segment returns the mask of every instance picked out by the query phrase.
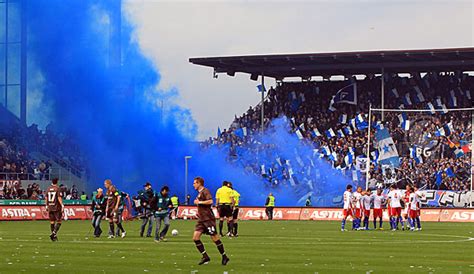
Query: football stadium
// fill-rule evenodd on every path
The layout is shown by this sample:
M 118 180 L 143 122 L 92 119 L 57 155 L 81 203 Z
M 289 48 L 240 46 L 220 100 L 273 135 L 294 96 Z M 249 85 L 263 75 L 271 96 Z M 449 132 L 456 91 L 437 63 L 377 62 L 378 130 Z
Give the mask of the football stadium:
M 236 1 L 72 0 L 0 0 L 0 273 L 474 273 L 474 185 L 473 181 L 474 105 L 474 5 L 471 1 L 345 2 L 307 1 Z

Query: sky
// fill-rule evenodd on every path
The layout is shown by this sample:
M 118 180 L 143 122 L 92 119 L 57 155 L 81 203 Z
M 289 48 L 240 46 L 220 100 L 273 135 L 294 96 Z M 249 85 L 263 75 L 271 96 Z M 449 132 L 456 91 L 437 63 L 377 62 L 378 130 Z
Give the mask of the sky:
M 191 64 L 187 59 L 194 57 L 281 53 L 326 52 L 369 50 L 468 47 L 473 45 L 473 16 L 474 10 L 472 1 L 201 1 L 174 1 L 124 0 L 124 14 L 136 27 L 135 38 L 145 54 L 159 70 L 162 77 L 158 88 L 162 90 L 178 90 L 177 103 L 185 108 L 189 108 L 198 125 L 198 141 L 216 135 L 217 128 L 228 128 L 236 114 L 240 115 L 259 102 L 260 97 L 256 90 L 257 82 L 251 81 L 247 74 L 236 74 L 235 78 L 223 74 L 217 79 L 212 78 L 212 69 Z

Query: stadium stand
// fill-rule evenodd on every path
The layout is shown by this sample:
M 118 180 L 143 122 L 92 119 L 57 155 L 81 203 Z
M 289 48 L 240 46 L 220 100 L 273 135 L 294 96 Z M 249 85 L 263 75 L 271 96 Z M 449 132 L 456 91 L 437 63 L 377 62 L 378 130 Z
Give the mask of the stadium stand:
M 374 108 L 380 108 L 381 78 L 369 75 L 363 79 L 350 78 L 343 81 L 333 81 L 279 82 L 276 88 L 271 88 L 265 100 L 265 128 L 269 127 L 274 119 L 284 116 L 288 118 L 291 125 L 290 132 L 294 133 L 304 142 L 312 146 L 318 151 L 319 157 L 324 159 L 336 170 L 351 180 L 355 178 L 352 171 L 357 171 L 359 175 L 356 180 L 361 185 L 365 185 L 365 167 L 360 165 L 358 160 L 365 156 L 367 147 L 368 110 L 370 105 Z M 386 112 L 382 123 L 380 112 L 372 114 L 371 137 L 379 127 L 388 128 L 393 138 L 400 157 L 400 167 L 393 170 L 383 168 L 377 161 L 377 153 L 372 141 L 370 148 L 370 185 L 397 183 L 402 187 L 408 183 L 416 183 L 421 187 L 444 190 L 470 190 L 470 173 L 471 111 L 443 112 Z M 474 77 L 460 72 L 452 73 L 434 73 L 406 75 L 385 75 L 385 90 L 388 97 L 385 104 L 385 109 L 425 109 L 472 108 L 471 92 L 474 85 Z M 239 160 L 242 154 L 257 156 L 259 150 L 271 154 L 271 147 L 262 148 L 255 141 L 260 134 L 260 104 L 233 120 L 229 129 L 225 130 L 216 138 L 211 138 L 203 143 L 204 147 L 216 146 L 228 149 L 229 159 L 249 171 L 262 176 L 272 185 L 283 183 L 296 184 L 290 173 L 297 174 L 298 182 L 310 181 L 313 173 L 303 170 L 310 165 L 304 165 L 297 171 L 297 165 L 287 166 L 277 159 L 272 163 L 265 163 L 265 171 L 259 162 L 254 164 Z M 338 90 L 356 83 L 358 93 L 357 104 L 334 103 L 330 110 L 331 100 Z M 420 142 L 430 149 L 429 155 L 419 155 L 414 144 Z M 322 176 L 317 180 L 324 185 L 324 180 L 330 180 L 330 176 Z M 408 129 L 406 120 L 412 126 Z

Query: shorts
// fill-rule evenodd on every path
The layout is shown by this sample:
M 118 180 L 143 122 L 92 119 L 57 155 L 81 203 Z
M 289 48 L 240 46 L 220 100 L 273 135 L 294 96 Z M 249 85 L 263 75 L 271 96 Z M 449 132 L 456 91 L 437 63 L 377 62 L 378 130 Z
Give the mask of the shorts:
M 355 216 L 353 217 L 357 218 L 361 218 L 362 216 L 362 209 L 358 208 L 356 208 L 355 211 Z
M 383 216 L 383 210 L 382 208 L 376 209 L 374 208 L 373 210 L 374 218 L 382 218 Z
M 413 219 L 417 218 L 419 216 L 418 214 L 418 210 L 409 210 L 409 217 Z
M 118 213 L 116 214 L 114 214 L 114 210 L 113 209 L 109 209 L 106 213 L 106 218 L 109 219 L 109 223 L 111 221 L 117 222 L 118 220 Z
M 348 216 L 349 216 L 353 217 L 353 213 L 352 209 L 343 209 L 343 214 L 344 218 Z
M 215 220 L 208 220 L 206 221 L 198 221 L 195 227 L 195 231 L 197 231 L 211 236 L 216 235 L 217 235 L 216 227 L 216 223 Z
M 370 209 L 368 210 L 364 209 L 363 211 L 364 215 L 364 217 L 370 217 Z
M 238 219 L 239 209 L 239 207 L 234 207 L 232 215 L 233 219 L 236 220 Z
M 389 215 L 394 216 L 401 216 L 401 214 L 402 208 L 398 207 L 396 208 L 391 208 L 391 214 Z
M 222 204 L 224 205 L 219 205 L 218 208 L 219 217 L 221 218 L 225 217 L 229 218 L 232 217 L 232 207 L 230 205 L 226 205 Z
M 52 222 L 60 222 L 62 219 L 62 211 L 50 211 L 48 212 L 49 214 L 49 220 Z

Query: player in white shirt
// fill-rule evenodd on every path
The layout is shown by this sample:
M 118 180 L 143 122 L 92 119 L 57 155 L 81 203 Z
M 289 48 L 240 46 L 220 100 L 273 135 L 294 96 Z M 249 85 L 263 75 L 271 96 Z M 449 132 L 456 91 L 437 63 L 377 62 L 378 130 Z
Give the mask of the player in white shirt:
M 363 196 L 361 198 L 361 204 L 363 211 L 364 218 L 363 221 L 363 228 L 360 229 L 363 230 L 369 230 L 369 223 L 371 204 L 371 191 L 372 190 L 368 189 L 367 190 L 363 192 Z
M 401 190 L 400 191 L 403 195 L 403 206 L 401 214 L 402 218 L 402 230 L 404 230 L 404 223 L 403 221 L 404 219 L 407 225 L 407 231 L 410 227 L 410 222 L 408 221 L 409 217 L 409 196 L 412 191 L 411 190 L 411 185 L 407 184 L 406 187 L 405 191 Z
M 391 185 L 393 186 L 390 186 L 390 191 L 387 196 L 388 198 L 388 203 L 390 206 L 390 219 L 391 229 L 395 231 L 398 227 L 398 223 L 401 219 L 401 211 L 402 207 L 401 203 L 402 195 L 395 185 Z
M 353 218 L 353 202 L 352 185 L 347 185 L 346 190 L 343 195 L 343 218 L 341 224 L 341 231 L 345 231 L 345 225 L 347 217 L 350 216 Z M 353 227 L 354 225 L 354 218 L 353 220 Z
M 377 218 L 379 218 L 379 229 L 382 230 L 383 218 L 383 207 L 386 202 L 385 196 L 384 196 L 382 192 L 382 188 L 377 188 L 377 192 L 371 196 L 373 203 L 373 211 L 374 217 L 373 219 L 374 229 L 377 229 Z
M 357 187 L 357 191 L 353 194 L 354 206 L 354 215 L 353 230 L 358 230 L 360 227 L 362 216 L 362 206 L 361 202 L 362 194 L 362 187 L 358 186 L 360 187 Z
M 421 230 L 420 212 L 421 204 L 421 198 L 424 197 L 424 193 L 423 193 L 417 189 L 419 188 L 415 186 L 413 188 L 413 195 L 414 193 L 413 200 L 413 204 L 411 204 L 412 203 L 411 199 L 412 197 L 410 195 L 410 214 L 410 218 L 412 218 L 412 229 L 415 229 L 415 222 L 416 224 L 416 230 Z

